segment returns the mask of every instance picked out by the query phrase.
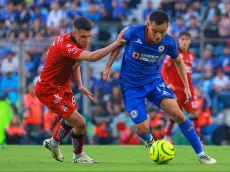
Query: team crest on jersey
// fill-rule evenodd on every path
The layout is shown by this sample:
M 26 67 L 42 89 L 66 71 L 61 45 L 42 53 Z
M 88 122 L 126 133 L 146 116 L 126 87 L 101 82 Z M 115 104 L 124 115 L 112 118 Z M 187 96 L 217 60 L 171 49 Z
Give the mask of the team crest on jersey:
M 163 52 L 165 48 L 166 47 L 162 45 L 158 47 L 158 52 Z
M 137 60 L 141 59 L 140 58 L 140 53 L 136 52 L 133 52 L 132 57 Z
M 132 118 L 136 118 L 138 116 L 138 112 L 136 110 L 132 110 L 130 113 L 130 115 Z
M 68 106 L 65 104 L 63 104 L 62 107 L 64 112 L 66 112 L 68 110 Z

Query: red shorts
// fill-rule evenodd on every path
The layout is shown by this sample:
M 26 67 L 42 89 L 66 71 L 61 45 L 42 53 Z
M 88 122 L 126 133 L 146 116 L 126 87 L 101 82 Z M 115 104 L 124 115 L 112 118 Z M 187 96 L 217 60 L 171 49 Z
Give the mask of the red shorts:
M 42 103 L 46 106 L 53 112 L 58 115 L 58 118 L 66 118 L 70 116 L 77 107 L 75 99 L 73 94 L 71 88 L 65 88 L 61 90 L 59 90 L 55 93 L 54 93 L 44 92 L 40 85 L 41 84 L 36 84 L 36 95 L 37 97 L 40 101 Z M 53 92 L 53 90 L 51 91 Z
M 178 91 L 180 90 L 174 92 L 176 99 L 176 100 L 178 104 L 181 109 L 185 109 L 187 113 L 190 113 L 197 110 L 197 104 L 196 104 L 194 92 L 190 92 L 192 93 L 192 97 L 191 101 L 186 103 L 187 104 L 184 104 L 186 100 L 186 96 L 184 92 L 185 91 Z

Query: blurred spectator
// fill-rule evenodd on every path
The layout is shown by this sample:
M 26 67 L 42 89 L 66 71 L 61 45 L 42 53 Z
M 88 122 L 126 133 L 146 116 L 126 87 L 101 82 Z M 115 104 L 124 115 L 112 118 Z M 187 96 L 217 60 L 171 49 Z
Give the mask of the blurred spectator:
M 230 47 L 227 46 L 225 47 L 224 48 L 223 54 L 218 57 L 216 61 L 215 59 L 215 65 L 216 67 L 220 67 L 224 68 L 224 71 L 229 74 L 230 74 L 229 71 L 230 73 Z
M 24 123 L 27 134 L 27 143 L 30 143 L 32 139 L 32 135 L 35 133 L 39 132 L 40 128 L 41 130 L 42 118 L 42 105 L 35 95 L 35 86 L 32 84 L 31 83 L 28 87 L 28 92 L 24 97 L 24 105 L 25 109 L 23 113 L 23 118 L 24 116 L 23 123 L 23 125 Z
M 218 7 L 223 15 L 224 14 L 227 12 L 226 8 L 229 3 L 229 0 L 222 0 L 220 1 L 222 2 L 218 3 Z
M 197 19 L 195 16 L 191 16 L 189 20 L 190 24 L 188 28 L 187 27 L 187 31 L 191 34 L 192 39 L 198 39 L 200 36 L 200 29 L 198 24 Z
M 181 16 L 177 16 L 179 17 L 176 17 L 176 23 L 172 26 L 172 30 L 171 30 L 173 37 L 175 37 L 177 39 L 179 35 L 179 33 L 185 31 L 186 29 L 185 23 L 182 17 Z
M 58 32 L 58 29 L 60 25 L 62 19 L 65 19 L 65 17 L 64 13 L 61 8 L 60 4 L 57 2 L 53 2 L 51 6 L 51 9 L 53 9 L 49 12 L 47 20 L 47 25 L 48 31 L 49 33 Z
M 18 24 L 23 26 L 24 28 L 27 27 L 30 19 L 30 14 L 27 10 L 26 7 L 26 3 L 24 2 L 17 5 L 17 13 L 15 17 L 15 22 L 18 23 Z
M 143 9 L 143 13 L 142 16 L 144 21 L 146 21 L 148 17 L 152 12 L 156 10 L 156 9 L 153 8 L 153 6 L 152 1 L 148 0 L 146 3 L 147 5 L 146 9 Z
M 163 138 L 164 134 L 164 128 L 166 124 L 166 119 L 165 119 L 163 114 L 162 113 L 158 113 L 153 109 L 151 108 L 147 110 L 147 111 L 149 118 L 150 122 L 151 132 L 152 133 L 155 140 L 158 140 Z
M 26 81 L 26 85 L 27 85 L 33 81 L 34 75 L 33 76 L 34 62 L 33 64 L 32 59 L 30 55 L 28 54 L 30 53 L 26 53 L 25 56 L 25 71 Z
M 201 16 L 203 9 L 203 7 L 200 0 L 195 0 L 193 1 L 192 2 L 192 6 L 193 6 L 195 11 L 200 15 L 198 16 Z
M 29 31 L 29 38 L 33 38 L 39 33 L 43 35 L 47 34 L 46 33 L 46 30 L 44 26 L 42 25 L 41 21 L 42 20 L 38 18 L 36 19 L 35 19 L 31 25 L 31 27 Z
M 15 106 L 18 100 L 18 95 L 19 97 L 18 92 L 19 84 L 18 77 L 15 73 L 14 74 L 10 68 L 5 70 L 5 75 L 4 75 L 0 84 L 0 96 L 4 96 L 5 95 L 9 99 L 10 103 L 14 105 Z
M 108 115 L 104 110 L 102 106 L 98 104 L 97 104 L 95 108 L 94 113 L 92 120 L 92 123 L 95 125 L 94 130 L 94 143 L 97 144 L 111 144 L 113 140 L 113 138 L 111 136 L 112 131 L 109 125 L 108 124 L 110 123 L 111 119 Z
M 109 14 L 110 10 L 109 12 L 105 7 L 102 7 L 100 10 L 101 15 L 100 13 L 101 18 L 100 21 L 112 21 L 112 18 L 110 12 Z M 111 11 L 112 13 L 112 10 Z
M 117 1 L 113 0 L 113 8 L 114 6 L 113 15 L 113 19 L 116 21 L 123 21 L 127 20 L 128 15 L 132 13 L 131 12 L 129 8 L 128 7 L 128 2 L 123 0 L 120 4 L 119 1 Z
M 97 46 L 97 43 L 99 39 L 98 37 L 99 33 L 99 28 L 95 23 L 94 21 L 90 22 L 92 23 L 92 28 L 93 26 L 92 31 L 91 42 L 92 46 L 91 47 L 92 51 L 95 50 L 99 49 L 99 46 Z
M 210 0 L 208 6 L 204 11 L 202 19 L 202 22 L 207 22 L 211 21 L 214 15 L 216 15 L 218 21 L 218 18 L 221 14 L 221 12 L 219 8 L 217 6 L 217 0 Z
M 72 3 L 71 5 L 71 9 L 68 9 L 67 12 L 67 17 L 72 20 L 73 20 L 78 17 L 83 16 L 83 14 L 77 3 Z
M 126 128 L 120 137 L 120 144 L 123 145 L 137 145 L 141 143 L 141 141 L 139 137 L 138 135 L 137 137 L 136 131 L 136 127 L 134 126 L 129 127 L 131 128 Z
M 206 70 L 213 69 L 214 65 L 214 61 L 213 63 L 214 58 L 212 53 L 213 47 L 210 45 L 206 46 L 206 47 L 203 52 L 203 58 L 199 65 L 200 69 L 202 70 Z
M 47 108 L 48 109 L 44 112 L 43 119 L 43 127 L 45 131 L 46 135 L 46 139 L 47 138 L 53 137 L 52 136 L 57 126 L 59 121 L 58 122 L 57 116 L 56 114 L 51 111 L 51 110 Z
M 6 143 L 9 144 L 24 144 L 25 142 L 25 136 L 26 132 L 23 127 L 22 123 L 20 121 L 18 116 L 14 115 L 8 127 L 7 127 L 5 131 L 6 135 Z
M 89 84 L 90 92 L 95 95 L 97 82 L 98 82 L 96 76 L 95 78 L 93 74 L 94 74 L 93 68 L 90 68 L 89 73 L 89 77 L 90 79 Z
M 94 21 L 99 21 L 100 19 L 100 14 L 98 5 L 97 5 L 93 3 L 91 3 L 88 10 L 85 14 L 85 18 L 86 16 L 89 20 Z
M 230 98 L 229 100 L 230 94 L 230 82 L 229 77 L 225 75 L 224 70 L 221 68 L 219 68 L 215 77 L 214 76 L 212 87 L 215 94 L 215 95 L 213 99 L 213 111 L 218 112 L 219 112 L 224 108 L 230 107 Z
M 9 125 L 13 115 L 13 112 L 10 106 L 9 100 L 8 102 L 6 99 L 6 97 L 0 96 L 0 145 L 2 145 L 5 141 L 5 130 L 8 125 Z
M 15 55 L 15 53 L 11 51 L 9 52 L 8 53 L 5 59 L 3 59 L 1 66 L 1 71 L 3 75 L 7 73 L 6 72 L 10 70 L 11 72 L 15 72 L 15 74 L 18 70 L 18 67 L 19 63 L 17 58 L 13 55 Z
M 103 79 L 103 74 L 101 71 L 101 76 L 98 82 L 97 83 L 96 89 L 102 89 L 103 90 L 103 94 L 105 95 L 109 95 L 107 94 L 111 93 L 112 88 L 111 83 L 104 80 Z
M 107 106 L 107 111 L 111 114 L 115 114 L 115 106 L 119 106 L 118 107 L 120 110 L 124 108 L 124 106 L 122 100 L 122 96 L 120 90 L 121 89 L 117 86 L 115 86 L 112 88 L 112 92 L 108 101 L 107 100 L 106 108 Z
M 176 16 L 177 17 L 181 16 L 180 17 L 186 16 L 187 10 L 187 2 L 185 1 L 177 1 L 175 5 L 175 10 L 176 8 L 175 12 Z
M 218 19 L 217 15 L 212 15 L 212 17 L 210 21 L 210 23 L 209 21 L 205 27 L 204 32 L 204 36 L 206 37 L 215 38 L 219 37 L 218 21 Z
M 190 19 L 190 18 L 194 16 L 196 18 L 200 17 L 199 16 L 198 12 L 194 10 L 196 9 L 195 8 L 191 6 L 187 9 L 189 10 L 187 12 L 183 17 L 183 19 L 186 21 Z
M 205 137 L 206 136 L 208 135 L 207 130 L 207 126 L 211 125 L 212 124 L 212 120 L 210 108 L 209 104 L 207 99 L 202 92 L 199 87 L 194 87 L 195 94 L 197 98 L 196 100 L 198 115 L 198 120 L 197 118 L 198 124 L 199 128 L 200 126 L 200 131 L 195 131 L 199 133 L 201 141 L 204 141 Z
M 200 79 L 198 83 L 196 84 L 198 85 L 202 88 L 202 92 L 207 93 L 205 94 L 210 94 L 212 90 L 213 74 L 212 69 L 209 69 L 205 70 L 203 75 L 203 79 Z
M 222 15 L 218 25 L 219 35 L 224 38 L 230 38 L 230 18 L 227 14 L 223 14 L 225 15 Z
M 43 7 L 39 6 L 35 6 L 34 9 L 34 13 L 32 13 L 30 20 L 31 24 L 32 23 L 37 19 L 42 20 L 40 21 L 44 24 L 46 24 L 47 19 L 47 15 L 41 11 L 41 8 Z

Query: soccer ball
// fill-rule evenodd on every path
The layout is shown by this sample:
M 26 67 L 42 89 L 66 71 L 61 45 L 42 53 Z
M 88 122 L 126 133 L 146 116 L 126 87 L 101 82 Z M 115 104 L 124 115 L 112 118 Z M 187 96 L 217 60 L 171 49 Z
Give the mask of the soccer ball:
M 158 164 L 166 164 L 173 159 L 175 154 L 175 150 L 172 144 L 169 142 L 165 140 L 159 140 L 155 142 L 154 142 L 151 147 L 149 151 L 150 156 L 152 160 Z

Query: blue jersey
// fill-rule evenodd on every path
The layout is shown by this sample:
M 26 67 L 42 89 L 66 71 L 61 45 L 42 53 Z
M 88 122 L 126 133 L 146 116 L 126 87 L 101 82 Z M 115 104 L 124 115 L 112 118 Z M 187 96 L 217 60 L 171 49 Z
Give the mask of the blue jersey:
M 121 85 L 131 87 L 141 86 L 146 84 L 155 80 L 161 79 L 160 68 L 158 62 L 161 56 L 166 54 L 175 59 L 178 55 L 178 49 L 175 41 L 172 37 L 167 34 L 164 37 L 159 43 L 154 44 L 148 43 L 145 33 L 147 26 L 145 25 L 134 25 L 129 27 L 124 34 L 124 38 L 126 41 L 126 46 L 122 63 L 120 74 L 120 79 Z

